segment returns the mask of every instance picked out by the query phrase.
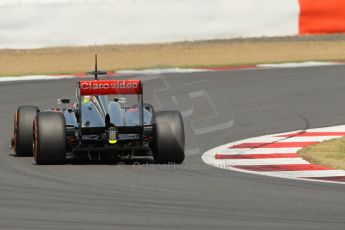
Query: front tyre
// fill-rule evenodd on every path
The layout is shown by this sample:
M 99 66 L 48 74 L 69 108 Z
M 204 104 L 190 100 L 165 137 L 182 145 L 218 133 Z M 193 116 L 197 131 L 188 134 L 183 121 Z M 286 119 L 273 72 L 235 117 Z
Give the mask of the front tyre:
M 39 111 L 38 107 L 29 105 L 26 106 L 19 106 L 14 115 L 14 133 L 12 141 L 12 145 L 14 149 L 16 156 L 33 156 L 33 122 L 36 115 Z
M 65 119 L 62 113 L 54 112 L 41 112 L 43 113 L 38 113 L 34 121 L 34 158 L 37 164 L 41 165 L 48 164 L 61 164 L 65 162 L 66 156 L 66 147 L 65 124 Z
M 184 149 L 185 145 L 185 141 L 184 126 L 182 117 L 179 111 L 161 111 L 161 112 L 155 112 L 154 136 L 152 147 L 153 156 L 156 162 L 161 164 L 170 163 L 174 163 L 178 164 L 182 163 L 185 157 Z

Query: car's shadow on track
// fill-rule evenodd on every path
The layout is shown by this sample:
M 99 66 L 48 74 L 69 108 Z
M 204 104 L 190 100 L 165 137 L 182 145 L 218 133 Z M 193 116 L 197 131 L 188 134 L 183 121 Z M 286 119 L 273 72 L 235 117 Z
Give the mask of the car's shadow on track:
M 148 157 L 146 158 L 137 158 L 118 160 L 93 160 L 82 158 L 71 158 L 66 160 L 65 164 L 76 165 L 139 165 L 156 164 L 154 160 L 152 158 Z
M 153 159 L 152 157 L 138 157 L 130 159 L 114 160 L 104 160 L 95 159 L 91 160 L 87 158 L 82 158 L 78 157 L 80 158 L 67 158 L 63 165 L 120 165 L 118 166 L 124 165 L 129 166 L 134 165 L 132 166 L 141 165 L 155 165 L 157 164 Z M 31 156 L 20 156 L 20 157 L 12 153 L 11 153 L 7 155 L 11 156 L 9 157 L 20 158 L 34 158 Z M 37 165 L 34 161 L 32 165 Z

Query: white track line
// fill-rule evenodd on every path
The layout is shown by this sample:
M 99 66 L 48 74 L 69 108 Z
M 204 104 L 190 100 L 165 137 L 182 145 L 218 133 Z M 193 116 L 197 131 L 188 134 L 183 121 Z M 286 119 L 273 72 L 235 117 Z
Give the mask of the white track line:
M 259 68 L 292 68 L 307 67 L 326 66 L 343 65 L 343 63 L 339 62 L 319 62 L 312 61 L 308 62 L 301 62 L 289 63 L 271 64 L 260 64 L 256 66 Z
M 275 176 L 277 175 L 282 176 L 298 178 L 297 177 L 303 178 L 306 177 L 328 177 L 341 176 L 345 176 L 345 171 L 343 170 L 311 170 L 309 171 L 286 171 L 268 172 L 264 172 L 265 175 L 270 176 Z
M 302 148 L 253 148 L 239 149 L 233 148 L 231 149 L 225 148 L 223 149 L 219 149 L 219 151 L 217 151 L 217 153 L 233 155 L 242 154 L 263 154 L 282 153 L 295 153 Z
M 50 75 L 35 75 L 31 76 L 23 76 L 13 77 L 15 76 L 7 77 L 0 77 L 0 82 L 5 82 L 22 81 L 27 81 L 44 80 L 53 80 L 66 79 L 75 78 L 75 76 L 69 75 L 54 76 Z
M 294 164 L 308 164 L 310 163 L 306 161 L 301 158 L 268 158 L 264 159 L 230 159 L 232 160 L 227 159 L 223 159 L 219 160 L 209 161 L 210 163 L 214 162 L 213 163 L 212 165 L 216 165 L 220 164 L 230 166 L 241 166 L 246 165 L 250 166 L 257 165 L 275 165 Z

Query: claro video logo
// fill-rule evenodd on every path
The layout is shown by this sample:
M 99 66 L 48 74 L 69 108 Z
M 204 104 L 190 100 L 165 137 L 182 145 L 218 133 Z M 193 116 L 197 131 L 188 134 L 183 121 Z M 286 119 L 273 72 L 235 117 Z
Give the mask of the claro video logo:
M 142 84 L 140 80 L 94 80 L 90 81 L 81 81 L 79 82 L 80 92 L 81 95 L 102 95 L 123 94 L 142 94 Z
M 80 88 L 83 90 L 100 90 L 119 89 L 137 89 L 139 86 L 139 84 L 135 82 L 132 82 L 120 81 L 118 82 L 103 82 L 105 83 L 97 82 L 83 82 L 80 84 Z

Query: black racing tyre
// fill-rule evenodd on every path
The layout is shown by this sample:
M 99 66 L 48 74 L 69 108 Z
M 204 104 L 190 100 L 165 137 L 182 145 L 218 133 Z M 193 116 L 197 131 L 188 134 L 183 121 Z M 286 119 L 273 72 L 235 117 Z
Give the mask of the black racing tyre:
M 12 145 L 14 149 L 16 156 L 33 156 L 33 122 L 36 115 L 39 111 L 38 107 L 34 106 L 26 105 L 28 106 L 19 106 L 14 115 L 14 133 L 12 141 Z
M 41 112 L 43 113 L 38 113 L 34 121 L 34 158 L 37 164 L 41 165 L 46 164 L 63 164 L 66 159 L 66 144 L 65 119 L 62 113 L 56 112 Z
M 161 111 L 155 113 L 154 136 L 152 146 L 152 151 L 154 159 L 158 163 L 163 164 L 170 163 L 174 163 L 178 164 L 182 163 L 185 157 L 184 151 L 185 143 L 185 139 L 183 119 L 179 111 Z

